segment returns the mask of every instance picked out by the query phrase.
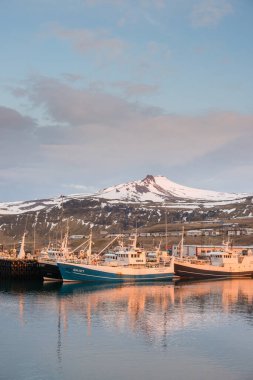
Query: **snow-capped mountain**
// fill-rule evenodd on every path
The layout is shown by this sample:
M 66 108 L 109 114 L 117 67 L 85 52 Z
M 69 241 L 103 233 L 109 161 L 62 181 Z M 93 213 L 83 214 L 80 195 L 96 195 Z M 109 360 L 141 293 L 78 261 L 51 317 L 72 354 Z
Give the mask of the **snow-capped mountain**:
M 242 193 L 228 193 L 204 190 L 183 186 L 171 181 L 167 178 L 163 176 L 157 176 L 147 175 L 144 179 L 123 184 L 107 188 L 98 192 L 95 196 L 109 200 L 113 200 L 139 202 L 159 202 L 169 201 L 188 200 L 204 202 L 213 201 L 213 202 L 226 201 L 232 201 L 239 200 L 248 196 L 250 194 Z
M 162 176 L 147 175 L 144 179 L 110 187 L 93 194 L 77 194 L 46 199 L 26 201 L 0 203 L 0 236 L 7 236 L 10 242 L 16 237 L 22 236 L 25 228 L 32 235 L 35 227 L 37 237 L 46 243 L 50 236 L 56 234 L 62 221 L 68 221 L 72 234 L 88 234 L 91 226 L 97 231 L 117 233 L 135 228 L 137 223 L 142 227 L 149 227 L 164 223 L 165 213 L 169 223 L 182 222 L 192 222 L 209 220 L 223 221 L 228 219 L 247 218 L 253 218 L 253 194 L 244 194 L 226 193 L 196 189 L 179 185 Z
M 163 176 L 157 176 L 147 175 L 144 179 L 130 182 L 110 187 L 102 190 L 94 194 L 77 194 L 65 196 L 64 198 L 60 197 L 38 200 L 0 203 L 0 215 L 13 215 L 37 212 L 44 210 L 50 210 L 54 208 L 60 208 L 62 200 L 65 203 L 74 200 L 91 200 L 102 199 L 113 204 L 122 202 L 131 203 L 161 203 L 166 202 L 167 206 L 180 207 L 184 204 L 188 208 L 194 208 L 200 204 L 207 207 L 211 207 L 217 205 L 224 205 L 232 203 L 239 203 L 251 194 L 241 193 L 228 193 L 203 190 L 183 186 L 171 181 L 167 178 Z

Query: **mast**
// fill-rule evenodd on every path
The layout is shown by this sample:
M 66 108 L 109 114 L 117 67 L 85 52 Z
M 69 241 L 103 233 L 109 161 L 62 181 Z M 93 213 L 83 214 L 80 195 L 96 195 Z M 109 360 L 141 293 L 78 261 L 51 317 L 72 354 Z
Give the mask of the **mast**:
M 91 227 L 89 239 L 89 243 L 87 253 L 87 260 L 88 264 L 90 263 L 92 251 L 92 229 Z
M 184 249 L 184 225 L 182 228 L 182 233 L 180 245 L 180 257 L 182 260 Z
M 167 206 L 165 209 L 165 250 L 168 251 L 168 233 L 167 218 Z
M 25 240 L 26 232 L 25 232 L 22 237 L 21 245 L 20 248 L 17 258 L 20 259 L 25 259 L 25 248 L 24 250 L 25 244 Z
M 131 247 L 134 251 L 137 247 L 137 226 L 135 232 L 133 235 L 134 236 L 129 238 L 129 239 L 132 243 L 131 242 Z
M 61 207 L 60 222 L 60 239 L 62 243 L 63 235 L 63 195 L 61 195 Z
M 133 244 L 132 245 L 133 250 L 135 250 L 137 247 L 137 235 L 138 237 L 137 230 L 138 232 L 137 220 L 136 223 L 136 228 L 133 240 Z
M 20 248 L 17 258 L 20 259 L 25 259 L 26 254 L 25 253 L 25 239 L 27 227 L 28 217 L 28 213 L 26 216 L 26 222 L 23 236 L 22 237 L 21 245 Z
M 227 239 L 225 243 L 224 241 L 225 251 L 225 252 L 230 253 L 232 253 L 232 241 L 231 243 L 230 238 L 229 235 Z
M 62 241 L 61 246 L 61 250 L 64 258 L 67 259 L 68 257 L 68 243 L 69 229 L 68 222 L 67 220 L 67 225 L 66 232 Z
M 34 223 L 33 239 L 33 254 L 35 258 L 36 245 L 35 242 L 36 234 L 35 236 L 36 232 L 36 229 L 35 231 L 36 225 L 36 223 Z
M 159 244 L 156 250 L 156 256 L 157 260 L 159 260 L 159 256 L 161 252 L 161 239 L 159 243 Z
M 136 249 L 137 245 L 137 229 L 136 232 L 134 236 L 133 243 L 133 249 Z

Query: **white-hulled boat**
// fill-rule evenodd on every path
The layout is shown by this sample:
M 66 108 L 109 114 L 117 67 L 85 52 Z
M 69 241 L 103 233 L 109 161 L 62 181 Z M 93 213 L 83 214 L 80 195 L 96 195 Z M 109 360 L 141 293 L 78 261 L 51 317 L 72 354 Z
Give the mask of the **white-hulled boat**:
M 39 260 L 39 265 L 41 273 L 42 276 L 44 281 L 62 281 L 62 277 L 59 269 L 57 265 L 57 261 L 58 259 L 63 257 L 67 258 L 69 254 L 68 241 L 68 227 L 61 244 L 62 245 L 58 248 L 49 247 L 42 250 L 40 254 Z
M 183 257 L 182 253 L 183 251 L 183 236 L 182 234 L 181 247 L 181 253 L 179 258 L 175 258 L 175 273 L 182 278 L 198 279 L 225 278 L 236 278 L 253 277 L 253 252 L 250 251 L 246 254 L 238 254 L 229 249 L 229 242 L 227 242 L 223 250 L 210 252 L 204 260 L 197 257 Z
M 224 252 L 219 251 L 217 252 L 211 252 L 209 255 L 209 260 L 200 260 L 195 258 L 183 259 L 175 258 L 175 273 L 182 278 L 201 279 L 215 278 L 252 277 L 253 275 L 253 254 L 243 255 L 235 254 Z

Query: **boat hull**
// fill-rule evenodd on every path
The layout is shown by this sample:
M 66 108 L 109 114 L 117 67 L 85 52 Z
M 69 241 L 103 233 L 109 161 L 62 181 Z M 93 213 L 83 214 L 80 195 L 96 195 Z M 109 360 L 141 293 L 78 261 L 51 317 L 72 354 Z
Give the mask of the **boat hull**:
M 62 277 L 59 269 L 56 262 L 54 263 L 42 262 L 42 260 L 39 264 L 41 275 L 42 276 L 44 281 L 62 281 Z
M 187 264 L 175 262 L 174 265 L 176 275 L 180 276 L 180 278 L 197 279 L 232 278 L 238 278 L 253 277 L 253 270 L 241 270 L 241 271 L 225 269 L 221 267 L 219 268 L 216 267 L 210 268 L 210 265 L 205 267 L 191 264 Z
M 166 267 L 149 269 L 138 269 L 130 268 L 128 269 L 120 267 L 117 268 L 113 267 L 106 268 L 101 265 L 78 265 L 66 263 L 58 263 L 58 266 L 62 275 L 63 281 L 81 282 L 90 283 L 110 283 L 139 282 L 162 281 L 171 281 L 174 276 L 174 271 L 170 267 Z

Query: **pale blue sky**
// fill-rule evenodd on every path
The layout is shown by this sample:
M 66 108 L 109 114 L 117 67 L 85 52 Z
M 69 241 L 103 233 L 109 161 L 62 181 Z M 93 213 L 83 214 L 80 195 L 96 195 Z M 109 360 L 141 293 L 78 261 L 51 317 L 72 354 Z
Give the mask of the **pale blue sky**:
M 26 199 L 90 191 L 122 182 L 142 178 L 147 174 L 161 174 L 184 185 L 223 191 L 253 192 L 253 152 L 252 148 L 253 130 L 252 92 L 253 76 L 253 0 L 247 0 L 40 0 L 2 0 L 0 18 L 1 71 L 0 78 L 0 201 Z

